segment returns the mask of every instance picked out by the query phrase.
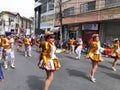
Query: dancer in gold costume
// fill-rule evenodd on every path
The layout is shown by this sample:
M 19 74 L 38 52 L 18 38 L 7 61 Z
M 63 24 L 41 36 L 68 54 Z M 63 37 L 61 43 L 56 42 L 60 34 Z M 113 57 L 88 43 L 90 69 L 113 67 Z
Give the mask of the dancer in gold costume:
M 116 70 L 115 66 L 116 66 L 118 62 L 118 60 L 120 57 L 120 53 L 119 42 L 118 38 L 115 38 L 113 41 L 114 43 L 112 47 L 111 53 L 111 57 L 114 58 L 114 62 L 112 64 L 112 68 L 115 72 Z
M 98 63 L 104 60 L 102 59 L 101 55 L 101 51 L 105 49 L 101 48 L 99 38 L 97 34 L 93 37 L 92 38 L 93 41 L 89 44 L 91 44 L 90 47 L 89 52 L 88 50 L 87 58 L 89 58 L 90 59 L 92 63 L 92 67 L 91 71 L 90 80 L 93 82 L 97 81 L 96 80 L 94 77 L 94 75 L 98 67 Z
M 54 77 L 54 71 L 55 71 L 59 70 L 61 66 L 60 67 L 60 63 L 56 55 L 54 54 L 57 53 L 63 52 L 66 50 L 62 49 L 56 50 L 56 47 L 54 43 L 55 42 L 54 35 L 51 33 L 47 33 L 45 37 L 45 41 L 42 42 L 42 51 L 40 55 L 40 58 L 38 64 L 39 68 L 40 68 L 46 71 L 47 78 L 46 78 L 44 86 L 44 90 L 48 90 L 49 87 Z

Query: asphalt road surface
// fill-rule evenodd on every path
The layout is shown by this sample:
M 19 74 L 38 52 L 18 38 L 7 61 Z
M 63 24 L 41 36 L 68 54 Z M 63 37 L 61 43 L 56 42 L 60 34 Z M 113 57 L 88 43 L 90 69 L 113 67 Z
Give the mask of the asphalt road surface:
M 116 72 L 111 70 L 111 65 L 113 61 L 113 59 L 104 57 L 104 62 L 99 63 L 99 66 L 97 71 L 95 74 L 96 79 L 97 79 L 95 83 L 91 82 L 88 77 L 90 72 L 91 66 L 91 61 L 86 59 L 84 53 L 81 57 L 81 60 L 77 60 L 75 59 L 75 55 L 71 55 L 67 53 L 61 53 L 56 55 L 58 56 L 62 67 L 61 68 L 59 71 L 55 72 L 54 79 L 49 89 L 50 90 L 120 90 L 120 64 L 117 65 L 117 70 Z M 32 50 L 32 57 L 24 57 L 24 52 L 18 52 L 15 50 L 16 63 L 15 61 L 16 68 L 15 69 L 11 69 L 10 67 L 6 70 L 3 69 L 5 79 L 4 81 L 0 83 L 0 90 L 43 90 L 44 81 L 46 77 L 44 70 L 39 69 L 37 66 L 38 59 L 39 53 L 35 51 L 34 47 Z

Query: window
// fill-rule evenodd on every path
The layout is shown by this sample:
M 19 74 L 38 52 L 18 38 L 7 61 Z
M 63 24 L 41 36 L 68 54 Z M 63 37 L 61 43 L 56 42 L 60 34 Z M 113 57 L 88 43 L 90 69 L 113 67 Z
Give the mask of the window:
M 54 3 L 49 3 L 48 6 L 48 11 L 54 10 Z
M 80 7 L 80 12 L 82 13 L 90 11 L 95 10 L 96 5 L 96 1 L 91 1 L 93 2 L 88 2 L 84 4 L 81 4 Z
M 54 0 L 48 0 L 48 11 L 54 10 Z
M 42 4 L 41 9 L 41 13 L 43 13 L 47 12 L 47 3 L 43 3 L 45 4 Z
M 80 12 L 83 13 L 88 11 L 88 4 L 81 4 L 80 7 Z
M 54 3 L 54 0 L 48 0 L 48 2 L 50 2 Z
M 105 0 L 105 6 L 108 7 L 118 5 L 120 5 L 120 0 Z
M 72 8 L 65 9 L 64 12 L 64 17 L 74 15 L 74 7 L 70 7 Z
M 50 15 L 48 15 L 47 18 L 48 21 L 51 20 L 55 19 L 54 18 L 54 14 Z
M 45 22 L 46 20 L 46 16 L 42 16 L 41 18 L 41 22 Z
M 58 14 L 60 13 L 56 13 L 55 16 L 55 20 L 58 20 L 60 15 Z
M 35 16 L 35 28 L 38 29 L 38 23 L 39 15 L 38 11 L 36 11 Z

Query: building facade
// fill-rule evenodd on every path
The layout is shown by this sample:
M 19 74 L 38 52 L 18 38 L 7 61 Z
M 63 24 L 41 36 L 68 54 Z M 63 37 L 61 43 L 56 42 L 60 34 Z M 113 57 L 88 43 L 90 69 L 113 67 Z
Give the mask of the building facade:
M 35 10 L 35 22 L 36 34 L 41 34 L 47 32 L 45 31 L 50 31 L 50 30 L 54 32 L 58 32 L 58 28 L 59 30 L 58 26 L 57 28 L 54 27 L 55 17 L 55 9 L 54 4 L 55 6 L 55 0 L 35 0 L 35 5 L 36 3 Z
M 53 28 L 54 28 L 54 19 L 55 15 L 54 8 L 54 0 L 44 0 L 44 2 L 42 2 L 41 9 L 41 18 L 40 23 L 41 21 L 40 26 L 40 27 L 42 30 L 49 31 Z
M 59 16 L 60 12 L 59 13 L 60 5 L 58 4 L 62 4 L 62 17 L 63 31 L 62 29 L 63 37 L 64 39 L 68 39 L 74 37 L 74 38 L 81 37 L 82 37 L 84 42 L 88 42 L 90 38 L 93 33 L 97 33 L 100 34 L 100 38 L 102 42 L 109 42 L 115 37 L 116 37 L 120 38 L 120 18 L 120 0 L 62 0 L 62 2 L 58 2 L 61 0 L 55 0 L 55 11 L 56 15 L 55 22 L 55 26 L 60 26 Z
M 25 34 L 26 30 L 26 29 L 30 29 L 33 27 L 31 27 L 33 23 L 31 22 L 34 22 L 30 19 L 23 17 L 21 17 L 19 13 L 6 11 L 2 11 L 0 14 L 0 19 L 2 23 L 1 25 L 0 32 L 1 34 L 5 34 L 5 32 L 10 32 L 17 35 L 23 34 L 21 35 Z
M 0 13 L 1 15 L 2 26 L 1 24 L 2 27 L 0 33 L 2 34 L 6 34 L 4 33 L 8 31 L 10 32 L 14 32 L 14 31 L 16 27 L 15 26 L 16 18 L 16 14 L 6 11 L 4 11 Z
M 22 17 L 21 20 L 22 24 L 21 27 L 22 27 L 20 31 L 22 32 L 20 33 L 23 33 L 27 35 L 31 35 L 32 34 L 33 26 L 33 20 L 31 19 L 25 18 L 27 17 Z

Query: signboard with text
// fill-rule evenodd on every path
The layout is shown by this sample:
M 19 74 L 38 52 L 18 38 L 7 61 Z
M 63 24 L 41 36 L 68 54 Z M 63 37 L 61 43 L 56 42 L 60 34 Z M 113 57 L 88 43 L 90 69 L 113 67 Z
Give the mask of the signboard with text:
M 82 24 L 82 30 L 98 30 L 98 24 Z
M 112 8 L 104 10 L 101 11 L 101 20 L 105 20 L 114 19 L 120 19 L 120 7 L 115 7 L 117 8 Z

